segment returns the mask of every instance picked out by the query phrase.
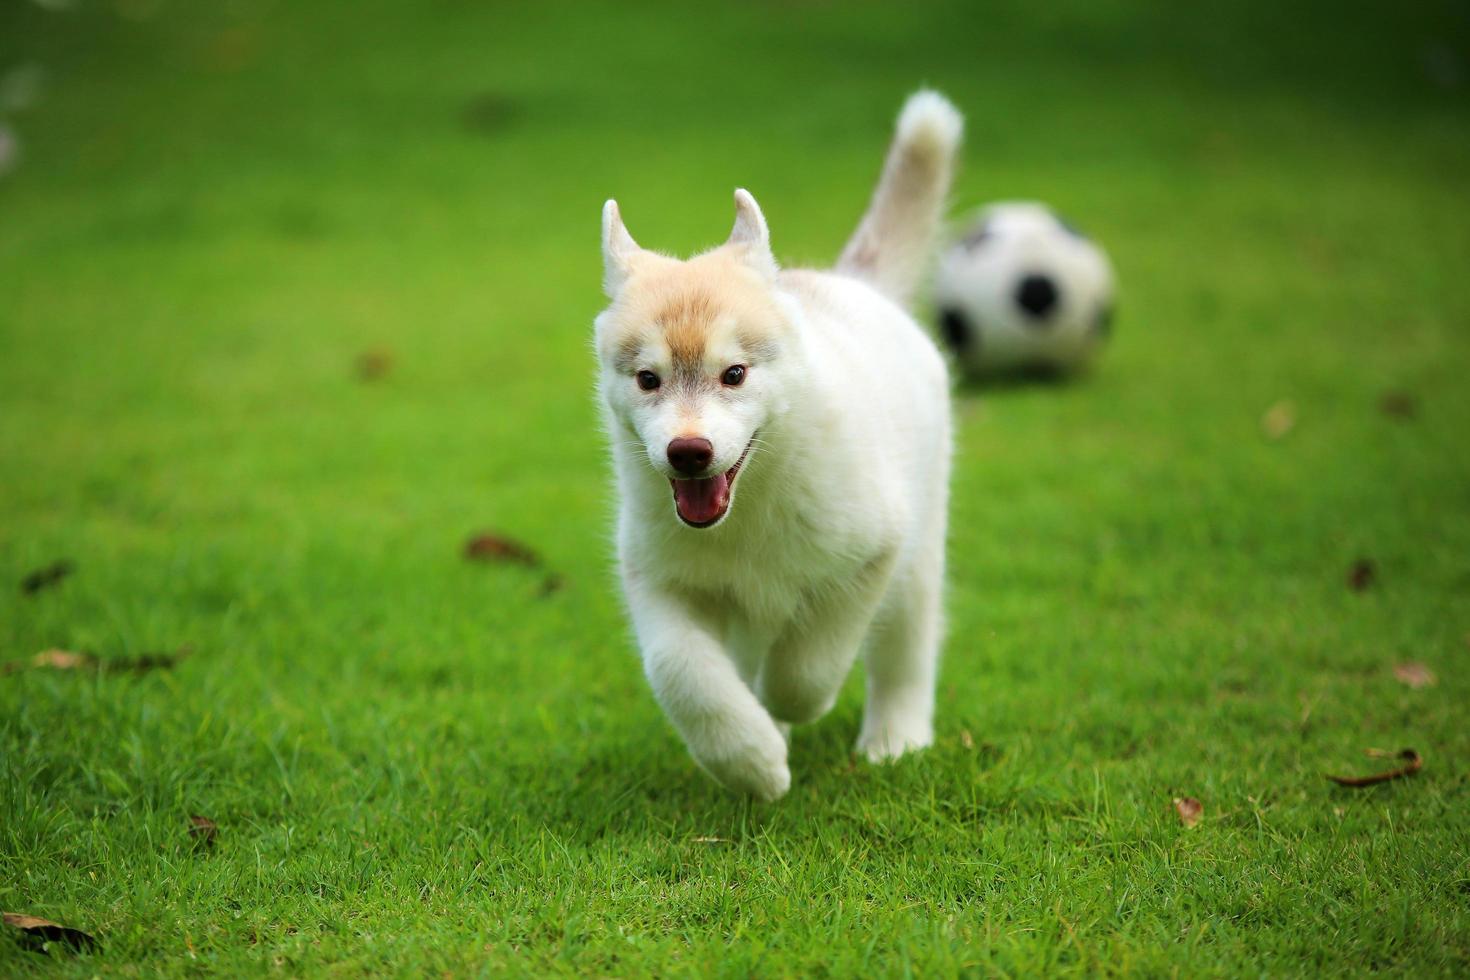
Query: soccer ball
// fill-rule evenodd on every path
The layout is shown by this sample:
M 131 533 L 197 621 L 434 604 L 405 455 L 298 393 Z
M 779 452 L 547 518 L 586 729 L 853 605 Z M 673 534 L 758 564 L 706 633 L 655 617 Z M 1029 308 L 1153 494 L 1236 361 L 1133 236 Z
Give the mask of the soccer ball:
M 965 234 L 943 251 L 935 281 L 934 304 L 941 336 L 964 374 L 975 377 L 1016 372 L 1068 373 L 1087 365 L 1108 335 L 1112 320 L 1114 287 L 1111 267 L 1102 249 L 1043 205 L 1035 203 L 1002 203 L 987 207 L 974 218 Z

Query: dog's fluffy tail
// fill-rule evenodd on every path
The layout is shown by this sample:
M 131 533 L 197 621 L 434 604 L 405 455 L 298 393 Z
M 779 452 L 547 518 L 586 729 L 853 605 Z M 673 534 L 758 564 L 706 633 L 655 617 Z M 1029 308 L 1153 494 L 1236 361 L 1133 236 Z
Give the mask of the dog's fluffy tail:
M 936 237 L 963 130 L 963 118 L 953 104 L 937 92 L 922 89 L 908 98 L 898 118 L 895 136 L 870 206 L 841 254 L 836 270 L 865 280 L 901 304 L 906 304 L 924 273 Z

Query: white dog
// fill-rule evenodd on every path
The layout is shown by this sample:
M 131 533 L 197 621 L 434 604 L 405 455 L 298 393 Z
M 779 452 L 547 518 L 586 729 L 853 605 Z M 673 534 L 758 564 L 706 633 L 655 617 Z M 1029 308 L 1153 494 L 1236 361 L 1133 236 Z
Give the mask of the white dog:
M 652 690 L 698 763 L 726 787 L 768 801 L 788 790 L 788 725 L 812 721 L 830 709 L 860 647 L 866 649 L 867 701 L 858 747 L 871 761 L 887 760 L 930 744 L 938 652 L 951 442 L 948 378 L 939 352 L 902 307 L 924 270 L 943 206 L 962 129 L 961 115 L 940 94 L 919 91 L 905 104 L 875 197 L 834 271 L 780 270 L 772 254 L 766 221 L 751 194 L 737 189 L 735 226 L 726 244 L 684 262 L 642 249 L 631 239 L 612 200 L 603 209 L 604 286 L 612 303 L 596 320 L 600 398 L 612 446 L 620 501 L 617 537 L 622 582 Z

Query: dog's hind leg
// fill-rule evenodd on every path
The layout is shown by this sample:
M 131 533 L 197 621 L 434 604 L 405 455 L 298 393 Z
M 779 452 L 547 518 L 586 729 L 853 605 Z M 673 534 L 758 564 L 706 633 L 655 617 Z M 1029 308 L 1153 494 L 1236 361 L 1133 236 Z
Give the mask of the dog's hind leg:
M 852 584 L 814 600 L 804 615 L 773 644 L 761 668 L 756 685 L 757 695 L 775 718 L 788 723 L 807 723 L 820 717 L 831 708 L 867 634 L 888 583 L 893 561 L 887 557 L 868 565 Z
M 892 759 L 932 743 L 934 702 L 942 628 L 943 532 L 942 523 L 928 549 L 896 578 L 886 606 L 875 623 L 866 654 L 866 705 L 857 749 L 875 763 Z

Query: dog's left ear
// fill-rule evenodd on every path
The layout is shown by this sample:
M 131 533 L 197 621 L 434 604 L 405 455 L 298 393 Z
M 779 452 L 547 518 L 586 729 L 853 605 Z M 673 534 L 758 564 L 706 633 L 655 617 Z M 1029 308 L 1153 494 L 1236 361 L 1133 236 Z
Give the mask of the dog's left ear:
M 737 189 L 734 195 L 736 214 L 735 222 L 726 244 L 739 247 L 743 252 L 747 262 L 761 272 L 773 278 L 779 268 L 770 247 L 768 226 L 759 206 L 753 196 L 745 189 Z
M 616 200 L 608 200 L 604 206 L 602 217 L 602 242 L 604 262 L 604 290 L 609 299 L 615 299 L 623 284 L 631 273 L 632 266 L 643 251 L 625 228 Z

